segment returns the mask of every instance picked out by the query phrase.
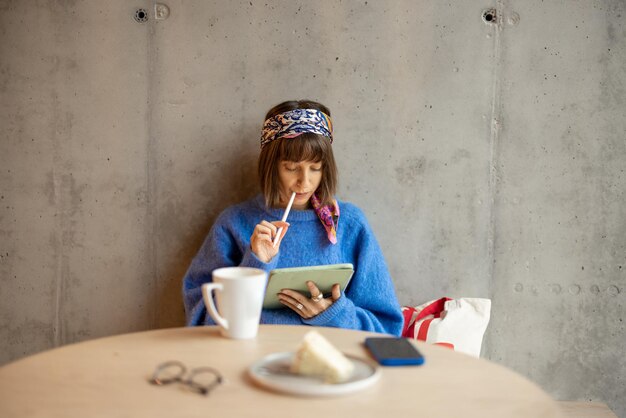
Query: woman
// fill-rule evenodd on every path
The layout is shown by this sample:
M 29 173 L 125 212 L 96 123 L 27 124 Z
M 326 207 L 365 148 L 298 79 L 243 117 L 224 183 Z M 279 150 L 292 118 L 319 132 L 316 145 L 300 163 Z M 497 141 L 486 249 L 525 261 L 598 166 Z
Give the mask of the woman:
M 258 168 L 262 194 L 252 199 L 226 209 L 217 219 L 184 277 L 183 292 L 188 325 L 213 324 L 202 301 L 201 284 L 211 281 L 211 273 L 216 267 L 241 266 L 260 268 L 268 272 L 276 268 L 346 263 L 354 264 L 354 274 L 344 294 L 336 284 L 328 298 L 323 296 L 314 282 L 308 282 L 309 294 L 287 289 L 281 291 L 278 297 L 284 307 L 280 309 L 263 309 L 260 323 L 323 326 L 363 330 L 400 335 L 403 322 L 401 310 L 380 248 L 362 211 L 352 204 L 333 200 L 337 182 L 337 171 L 331 145 L 333 140 L 330 111 L 323 105 L 312 100 L 282 102 L 267 113 L 264 124 Z M 294 191 L 296 195 L 287 222 L 279 222 Z M 274 246 L 273 242 L 280 229 L 283 228 Z

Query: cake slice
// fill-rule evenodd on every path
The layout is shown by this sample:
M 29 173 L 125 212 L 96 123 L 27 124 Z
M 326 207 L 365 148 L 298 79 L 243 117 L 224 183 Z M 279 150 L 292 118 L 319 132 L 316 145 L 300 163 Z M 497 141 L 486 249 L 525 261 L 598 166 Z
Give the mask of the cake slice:
M 354 369 L 354 364 L 342 353 L 332 345 L 329 341 L 316 331 L 310 331 L 304 337 L 291 365 L 291 372 L 303 375 L 314 376 L 323 378 L 327 383 L 339 383 L 347 380 L 351 375 Z

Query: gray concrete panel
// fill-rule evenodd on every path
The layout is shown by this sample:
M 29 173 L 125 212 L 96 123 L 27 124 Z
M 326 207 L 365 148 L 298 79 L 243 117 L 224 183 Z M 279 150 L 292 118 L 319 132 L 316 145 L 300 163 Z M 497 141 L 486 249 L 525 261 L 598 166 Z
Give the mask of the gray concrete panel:
M 151 261 L 149 254 L 152 223 L 147 222 L 148 204 L 146 160 L 147 142 L 147 31 L 132 20 L 133 9 L 121 1 L 104 5 L 86 2 L 36 4 L 17 2 L 2 2 L 0 48 L 1 63 L 0 182 L 2 207 L 0 213 L 0 275 L 2 282 L 0 293 L 0 340 L 4 341 L 0 356 L 2 362 L 54 346 L 135 329 L 144 329 L 152 324 L 154 293 L 149 294 Z
M 625 112 L 626 11 L 624 2 L 579 2 L 575 4 L 528 2 L 507 4 L 507 16 L 517 13 L 520 17 L 518 25 L 504 24 L 501 32 L 500 107 L 497 116 L 500 128 L 494 165 L 497 176 L 495 202 L 495 259 L 493 279 L 493 314 L 487 342 L 489 357 L 524 374 L 560 399 L 602 400 L 621 416 L 626 414 L 624 377 L 626 373 L 624 310 L 624 285 L 626 261 L 626 224 L 624 163 L 626 122 Z

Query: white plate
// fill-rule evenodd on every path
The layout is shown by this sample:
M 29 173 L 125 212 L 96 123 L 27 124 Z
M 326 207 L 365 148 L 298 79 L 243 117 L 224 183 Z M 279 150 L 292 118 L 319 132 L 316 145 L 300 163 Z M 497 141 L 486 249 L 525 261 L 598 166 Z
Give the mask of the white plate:
M 282 352 L 268 355 L 255 363 L 249 369 L 249 374 L 254 381 L 262 386 L 276 391 L 303 396 L 334 396 L 347 394 L 362 390 L 372 385 L 379 380 L 382 373 L 380 367 L 374 362 L 349 355 L 345 355 L 355 366 L 352 374 L 347 381 L 334 384 L 325 382 L 321 379 L 293 374 L 288 371 L 295 354 L 291 352 Z

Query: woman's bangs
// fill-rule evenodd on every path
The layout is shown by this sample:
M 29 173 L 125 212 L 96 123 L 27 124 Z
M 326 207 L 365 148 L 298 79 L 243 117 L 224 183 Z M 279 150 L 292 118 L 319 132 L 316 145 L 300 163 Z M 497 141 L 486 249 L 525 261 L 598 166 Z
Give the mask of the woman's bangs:
M 282 138 L 280 146 L 280 160 L 297 162 L 304 161 L 323 162 L 325 159 L 325 148 L 323 145 L 323 141 L 327 141 L 329 139 L 314 133 L 304 133 L 294 138 Z

